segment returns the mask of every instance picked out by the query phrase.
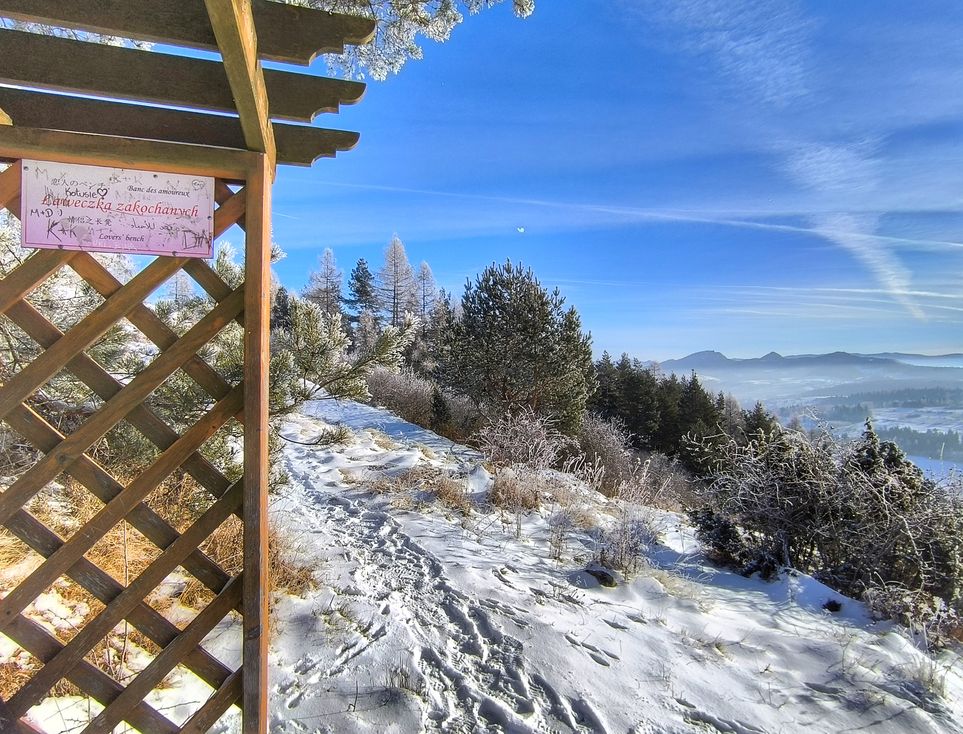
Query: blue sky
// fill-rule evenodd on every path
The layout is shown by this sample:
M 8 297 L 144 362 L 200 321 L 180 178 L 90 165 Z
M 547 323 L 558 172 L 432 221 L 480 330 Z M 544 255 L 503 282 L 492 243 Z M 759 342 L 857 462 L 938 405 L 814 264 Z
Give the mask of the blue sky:
M 963 351 L 963 7 L 957 2 L 794 2 L 790 0 L 582 0 L 571 2 L 537 0 L 535 13 L 526 21 L 513 18 L 509 2 L 467 19 L 444 45 L 426 42 L 424 56 L 384 82 L 371 81 L 364 101 L 318 123 L 362 132 L 359 148 L 306 169 L 280 168 L 274 195 L 274 235 L 288 256 L 275 269 L 283 285 L 299 291 L 323 248 L 330 247 L 346 273 L 361 256 L 378 268 L 390 237 L 397 232 L 414 264 L 426 259 L 442 286 L 460 295 L 466 280 L 492 261 L 523 261 L 578 309 L 597 349 L 658 360 L 712 348 L 733 356 L 826 351 Z M 321 61 L 312 73 L 327 73 Z

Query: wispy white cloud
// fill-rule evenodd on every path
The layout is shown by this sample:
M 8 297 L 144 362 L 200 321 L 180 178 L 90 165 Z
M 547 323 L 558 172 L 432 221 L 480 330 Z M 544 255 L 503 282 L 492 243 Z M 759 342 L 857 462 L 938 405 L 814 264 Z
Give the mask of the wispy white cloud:
M 806 98 L 808 102 L 821 95 L 810 48 L 815 24 L 793 0 L 684 0 L 659 7 L 663 19 L 675 25 L 690 42 L 690 48 L 709 53 L 723 75 L 736 84 L 743 100 L 755 104 L 759 110 L 779 111 Z M 874 139 L 855 142 L 811 139 L 794 130 L 784 114 L 782 137 L 771 144 L 783 161 L 783 169 L 800 187 L 828 197 L 845 195 L 846 201 L 870 199 L 880 187 L 880 160 L 876 155 Z M 882 287 L 915 318 L 925 318 L 924 312 L 909 294 L 913 275 L 891 246 L 899 239 L 878 236 L 879 216 L 861 215 L 846 210 L 813 216 L 811 232 L 823 237 L 850 253 L 871 272 Z M 782 226 L 763 223 L 764 227 Z
M 748 291 L 766 291 L 782 293 L 807 294 L 813 293 L 868 296 L 890 294 L 891 290 L 864 288 L 829 287 L 811 287 L 803 288 L 791 286 L 734 285 L 732 286 L 716 286 L 720 288 L 730 288 Z M 907 297 L 934 299 L 947 299 L 963 301 L 963 293 L 951 293 L 926 290 L 912 290 L 904 293 Z
M 685 0 L 669 3 L 647 1 L 640 4 L 630 1 L 625 4 L 644 12 L 647 18 L 659 18 L 684 30 L 683 41 L 690 51 L 710 55 L 722 73 L 730 79 L 743 94 L 747 93 L 763 103 L 785 107 L 810 93 L 809 54 L 808 38 L 814 26 L 794 0 Z
M 888 248 L 872 235 L 876 225 L 875 219 L 842 213 L 834 215 L 828 215 L 817 219 L 816 230 L 851 253 L 869 269 L 884 288 L 916 318 L 925 320 L 925 314 L 912 296 L 908 295 L 912 289 L 912 274 Z
M 746 215 L 746 211 L 658 209 L 608 204 L 500 196 L 373 184 L 356 184 L 328 181 L 314 181 L 315 185 L 432 197 L 438 197 L 525 207 L 550 208 L 570 213 L 577 212 L 596 215 L 608 215 L 587 220 L 570 220 L 574 226 L 592 226 L 602 224 L 623 224 L 644 221 L 701 224 L 815 236 L 832 240 L 856 237 L 886 245 L 942 250 L 963 250 L 963 242 L 957 241 L 884 235 L 866 229 L 866 221 L 877 213 L 862 213 L 844 218 L 834 213 L 787 212 L 783 211 L 771 213 L 759 212 L 752 215 L 759 217 L 802 217 L 814 219 L 815 225 L 809 227 L 749 218 L 738 218 Z

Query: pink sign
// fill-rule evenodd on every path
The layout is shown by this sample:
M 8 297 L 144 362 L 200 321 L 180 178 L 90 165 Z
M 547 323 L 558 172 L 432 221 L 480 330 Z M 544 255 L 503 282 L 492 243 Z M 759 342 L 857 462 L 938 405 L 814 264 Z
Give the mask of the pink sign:
M 22 160 L 22 242 L 25 247 L 62 249 L 118 253 L 210 258 L 212 254 L 214 197 L 214 178 L 40 161 Z

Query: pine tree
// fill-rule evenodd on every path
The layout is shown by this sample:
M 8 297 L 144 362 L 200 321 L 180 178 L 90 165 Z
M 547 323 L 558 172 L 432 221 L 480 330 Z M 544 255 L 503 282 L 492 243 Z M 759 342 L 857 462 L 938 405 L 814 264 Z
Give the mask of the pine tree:
M 343 273 L 337 267 L 333 252 L 330 248 L 326 248 L 322 256 L 319 260 L 319 270 L 310 273 L 309 282 L 304 291 L 304 298 L 319 307 L 322 313 L 331 318 L 340 318 L 342 314 L 342 283 Z
M 450 333 L 455 320 L 455 313 L 450 294 L 441 288 L 438 293 L 434 305 L 425 325 L 425 358 L 421 366 L 421 372 L 430 375 L 434 375 L 440 365 L 446 361 L 447 350 L 450 343 Z
M 720 392 L 717 399 L 717 411 L 720 417 L 720 426 L 727 435 L 733 438 L 737 438 L 744 434 L 745 428 L 745 416 L 743 411 L 736 398 L 730 393 L 725 394 Z
M 375 286 L 375 280 L 364 258 L 360 258 L 349 275 L 348 286 L 348 296 L 344 301 L 345 305 L 351 310 L 350 321 L 357 322 L 361 312 L 367 311 L 373 314 L 378 310 L 378 301 Z
M 403 351 L 414 334 L 414 325 L 408 321 L 399 328 L 389 327 L 376 335 L 362 348 L 349 353 L 349 340 L 339 316 L 330 317 L 319 306 L 305 299 L 290 298 L 291 329 L 277 333 L 279 338 L 272 342 L 271 379 L 271 412 L 281 414 L 295 410 L 306 400 L 324 398 L 364 400 L 369 397 L 366 382 L 367 375 L 377 366 L 397 370 L 401 364 Z
M 406 312 L 415 311 L 417 307 L 417 288 L 416 281 L 403 244 L 398 236 L 394 235 L 385 252 L 385 262 L 378 275 L 376 291 L 380 308 L 389 326 L 398 327 L 404 322 Z
M 431 270 L 428 264 L 423 261 L 420 266 L 415 280 L 416 290 L 416 310 L 421 326 L 406 354 L 406 359 L 413 370 L 419 374 L 430 374 L 434 367 L 430 354 L 429 335 L 431 318 L 434 314 L 434 309 L 437 296 L 437 287 Z
M 449 428 L 451 421 L 451 412 L 447 401 L 444 395 L 436 384 L 432 390 L 431 413 L 431 427 L 435 432 L 443 433 Z
M 658 428 L 655 435 L 655 447 L 667 454 L 676 455 L 682 443 L 682 438 L 685 432 L 683 426 L 681 411 L 683 384 L 673 373 L 661 380 L 657 394 L 659 419 Z
M 277 289 L 271 309 L 271 321 L 270 323 L 272 331 L 283 330 L 289 331 L 292 327 L 290 308 L 290 295 L 286 288 L 282 286 Z
M 635 444 L 640 448 L 651 449 L 657 448 L 656 437 L 660 425 L 659 380 L 650 370 L 645 368 L 638 360 L 631 360 L 627 354 L 623 354 L 615 367 L 616 391 L 616 409 L 615 416 L 622 419 L 628 431 L 633 435 Z
M 682 381 L 682 392 L 680 398 L 680 421 L 683 434 L 692 433 L 699 436 L 705 435 L 709 432 L 715 432 L 718 427 L 719 419 L 719 412 L 711 396 L 702 386 L 694 370 L 688 379 Z
M 589 406 L 596 413 L 609 420 L 618 416 L 618 376 L 616 368 L 608 352 L 604 351 L 602 356 L 595 364 L 597 387 Z
M 352 348 L 354 353 L 361 353 L 371 350 L 377 341 L 380 331 L 376 315 L 371 310 L 366 310 L 361 312 L 358 318 L 357 325 L 353 332 L 353 337 Z
M 582 332 L 579 318 L 574 309 L 564 310 L 564 300 L 557 290 L 551 293 L 543 289 L 531 271 L 509 263 L 489 266 L 472 282 L 468 283 L 462 299 L 462 316 L 453 326 L 443 377 L 452 387 L 495 414 L 528 409 L 556 420 L 558 429 L 570 433 L 577 430 L 587 401 L 595 386 L 589 336 Z
M 779 428 L 778 420 L 765 410 L 763 403 L 757 401 L 751 411 L 745 411 L 744 424 L 745 439 L 749 440 L 754 438 L 761 433 L 767 435 L 772 433 Z

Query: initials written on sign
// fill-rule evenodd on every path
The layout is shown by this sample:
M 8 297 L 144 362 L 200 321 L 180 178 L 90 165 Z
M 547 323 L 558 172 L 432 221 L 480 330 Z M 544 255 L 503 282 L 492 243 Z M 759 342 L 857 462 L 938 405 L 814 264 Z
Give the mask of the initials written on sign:
M 27 160 L 22 161 L 22 242 L 25 247 L 70 249 L 97 252 L 197 257 L 211 258 L 213 238 L 214 178 L 145 171 Z

